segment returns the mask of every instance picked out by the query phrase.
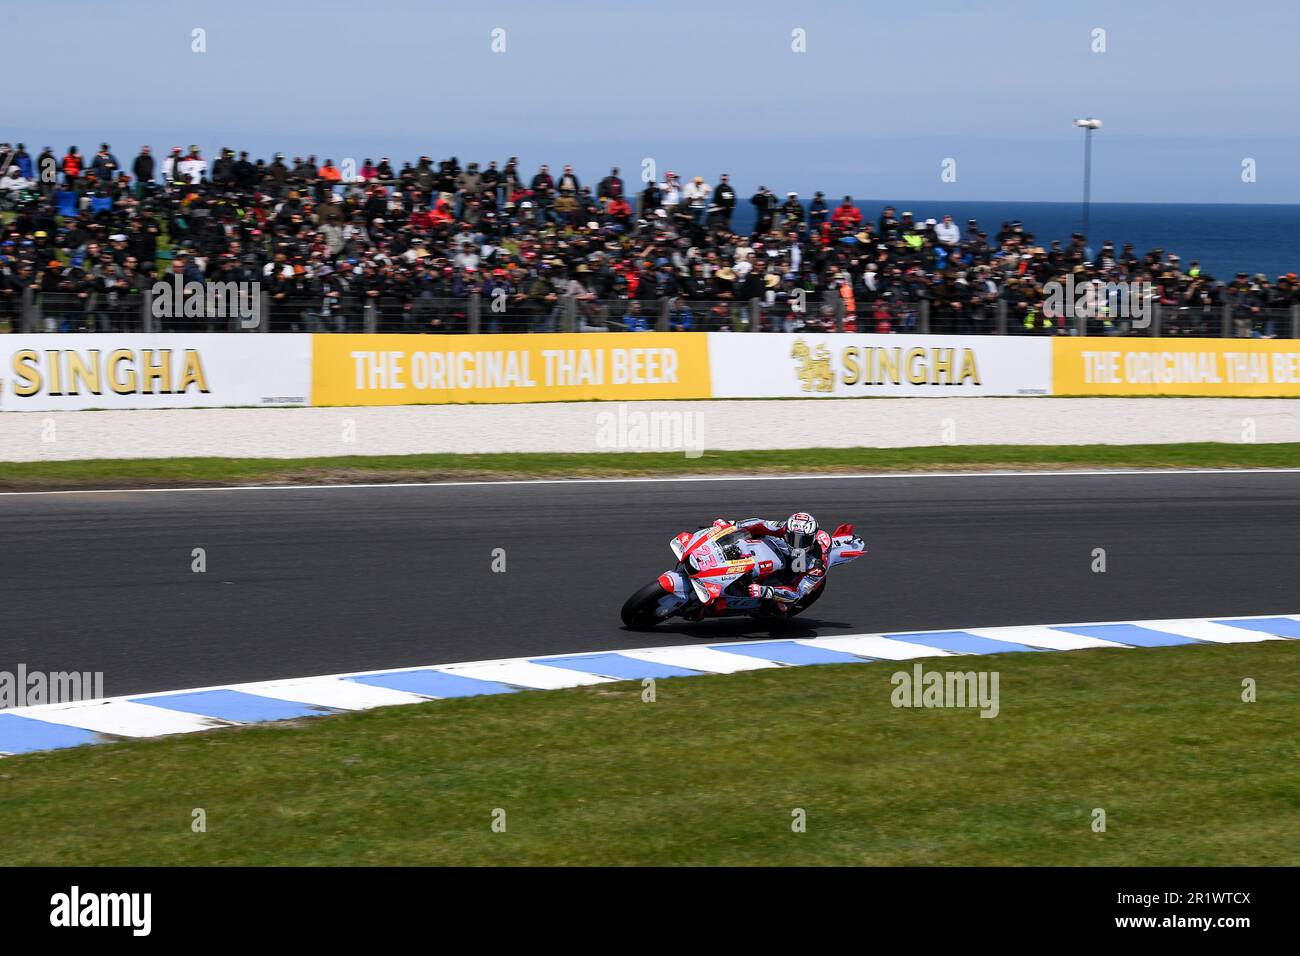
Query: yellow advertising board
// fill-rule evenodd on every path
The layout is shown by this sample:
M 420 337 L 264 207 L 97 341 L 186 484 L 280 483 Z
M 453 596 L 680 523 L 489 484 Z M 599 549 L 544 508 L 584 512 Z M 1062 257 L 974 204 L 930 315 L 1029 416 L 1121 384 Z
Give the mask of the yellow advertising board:
M 1087 337 L 1052 339 L 1053 395 L 1128 396 L 1154 395 L 1249 397 L 1269 396 L 1300 396 L 1300 341 L 1248 339 L 1128 339 Z
M 320 334 L 312 336 L 312 404 L 320 406 L 371 406 L 384 405 L 711 398 L 707 334 L 649 332 L 632 334 L 507 334 L 485 335 Z

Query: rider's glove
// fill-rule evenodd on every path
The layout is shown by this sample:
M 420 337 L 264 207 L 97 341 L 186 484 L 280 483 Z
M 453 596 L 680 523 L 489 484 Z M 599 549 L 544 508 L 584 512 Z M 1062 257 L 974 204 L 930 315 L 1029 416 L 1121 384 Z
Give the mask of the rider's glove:
M 774 594 L 774 589 L 769 586 L 763 586 L 756 584 L 749 584 L 749 597 L 759 599 L 771 599 Z

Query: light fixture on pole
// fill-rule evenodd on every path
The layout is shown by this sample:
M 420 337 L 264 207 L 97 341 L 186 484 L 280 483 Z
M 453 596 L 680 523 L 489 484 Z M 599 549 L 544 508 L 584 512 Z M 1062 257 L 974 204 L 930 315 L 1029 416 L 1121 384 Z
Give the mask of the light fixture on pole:
M 1098 129 L 1103 125 L 1100 120 L 1090 117 L 1074 119 L 1074 125 L 1085 130 L 1085 152 L 1083 206 L 1083 224 L 1082 231 L 1086 249 L 1089 233 L 1090 197 L 1091 155 L 1091 137 L 1094 130 Z

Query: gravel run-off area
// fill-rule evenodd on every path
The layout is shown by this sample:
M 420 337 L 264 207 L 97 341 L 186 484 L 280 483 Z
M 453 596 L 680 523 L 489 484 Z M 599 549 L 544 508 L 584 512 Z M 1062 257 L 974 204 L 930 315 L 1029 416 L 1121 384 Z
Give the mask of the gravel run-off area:
M 192 409 L 0 413 L 0 461 L 20 461 L 221 456 L 282 458 L 433 453 L 553 452 L 781 449 L 820 447 L 897 447 L 954 444 L 1133 444 L 1199 442 L 1300 442 L 1300 401 L 1280 399 L 908 398 L 763 401 L 705 401 L 384 407 Z

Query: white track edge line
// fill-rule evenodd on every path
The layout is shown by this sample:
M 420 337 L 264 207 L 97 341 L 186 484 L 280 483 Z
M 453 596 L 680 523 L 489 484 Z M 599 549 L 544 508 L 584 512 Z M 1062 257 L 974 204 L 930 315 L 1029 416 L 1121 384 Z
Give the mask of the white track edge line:
M 765 481 L 912 479 L 927 478 L 1068 477 L 1154 475 L 1244 475 L 1300 473 L 1300 468 L 1196 468 L 1178 469 L 1153 468 L 1147 469 L 1029 470 L 969 471 L 936 472 L 918 471 L 774 475 L 724 475 L 649 477 L 520 479 L 467 481 L 392 482 L 306 485 L 298 484 L 183 487 L 157 487 L 15 491 L 0 491 L 0 497 L 48 495 L 62 495 L 277 491 L 391 489 L 573 484 L 596 484 Z M 8 462 L 3 464 L 28 464 Z

